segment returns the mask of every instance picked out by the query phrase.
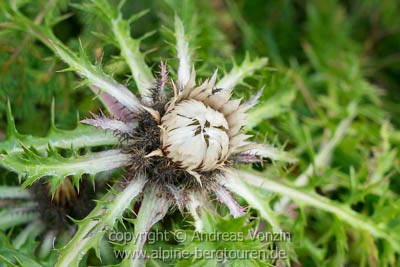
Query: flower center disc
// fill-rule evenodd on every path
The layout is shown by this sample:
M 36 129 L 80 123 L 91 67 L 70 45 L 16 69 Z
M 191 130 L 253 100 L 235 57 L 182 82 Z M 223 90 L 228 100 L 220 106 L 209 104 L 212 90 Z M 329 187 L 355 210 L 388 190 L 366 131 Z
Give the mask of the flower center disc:
M 178 104 L 170 111 L 163 116 L 161 123 L 163 129 L 162 140 L 163 149 L 167 156 L 169 158 L 183 167 L 191 170 L 196 169 L 204 171 L 212 170 L 225 160 L 229 149 L 229 138 L 227 132 L 229 125 L 223 114 L 207 106 L 200 101 L 192 100 L 185 100 Z

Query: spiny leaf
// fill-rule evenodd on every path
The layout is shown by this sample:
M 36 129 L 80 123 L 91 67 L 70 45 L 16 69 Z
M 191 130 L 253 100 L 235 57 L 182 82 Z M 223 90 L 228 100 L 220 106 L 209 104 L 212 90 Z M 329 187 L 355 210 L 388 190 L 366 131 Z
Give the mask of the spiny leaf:
M 141 109 L 141 105 L 139 101 L 131 91 L 127 88 L 119 83 L 109 76 L 105 74 L 102 70 L 100 65 L 92 65 L 87 56 L 83 48 L 81 46 L 80 52 L 80 56 L 78 56 L 62 43 L 57 39 L 53 36 L 51 39 L 51 43 L 57 53 L 61 58 L 64 61 L 69 65 L 71 69 L 78 73 L 87 79 L 89 83 L 99 88 L 103 91 L 113 96 L 116 100 L 122 104 L 128 109 L 133 112 L 137 111 Z
M 132 15 L 131 16 L 128 20 L 127 20 L 129 24 L 131 24 L 137 20 L 144 16 L 148 13 L 149 13 L 150 10 L 148 9 L 144 9 L 146 10 L 143 10 L 139 12 Z M 120 5 L 119 8 L 120 10 L 122 7 L 122 5 Z
M 42 177 L 49 177 L 49 182 L 56 185 L 61 184 L 63 179 L 67 176 L 77 176 L 81 177 L 84 174 L 94 174 L 124 166 L 129 160 L 129 156 L 123 153 L 119 150 L 111 150 L 103 152 L 90 152 L 83 156 L 76 156 L 68 158 L 64 158 L 53 149 L 47 150 L 47 155 L 40 152 L 33 147 L 29 148 L 22 146 L 24 151 L 21 153 L 15 153 L 1 156 L 0 165 L 8 169 L 17 173 L 26 179 L 23 184 L 24 187 L 30 185 Z
M 99 243 L 107 231 L 112 229 L 117 219 L 121 218 L 126 209 L 130 207 L 131 203 L 142 190 L 146 182 L 145 176 L 139 176 L 133 179 L 122 191 L 114 189 L 116 191 L 107 193 L 97 204 L 93 211 L 84 219 L 80 221 L 75 221 L 78 225 L 78 230 L 71 241 L 64 247 L 60 251 L 60 256 L 55 266 L 60 267 L 68 266 L 69 267 L 78 267 L 81 260 L 88 250 L 92 248 L 96 249 L 96 253 L 99 257 Z
M 9 13 L 11 13 L 16 24 L 23 29 L 27 30 L 49 47 L 52 50 L 57 53 L 60 58 L 69 65 L 68 70 L 76 72 L 88 80 L 89 83 L 97 87 L 102 91 L 109 94 L 131 111 L 136 111 L 142 108 L 139 101 L 130 90 L 116 81 L 110 76 L 104 73 L 100 65 L 93 65 L 90 61 L 81 44 L 79 54 L 77 55 L 61 42 L 54 34 L 49 27 L 37 25 L 22 14 L 17 11 L 13 10 Z M 143 69 L 144 60 L 142 64 L 137 65 Z M 111 5 L 109 11 L 113 10 Z M 153 84 L 150 86 L 145 88 L 151 88 Z M 127 47 L 126 49 L 131 49 L 131 47 Z M 127 27 L 125 30 L 129 32 Z
M 8 123 L 6 140 L 0 143 L 0 154 L 6 154 L 19 153 L 23 151 L 22 145 L 28 147 L 34 147 L 36 150 L 41 151 L 46 150 L 48 146 L 67 149 L 73 147 L 76 149 L 84 147 L 114 145 L 118 143 L 118 138 L 114 136 L 111 132 L 107 132 L 83 125 L 79 124 L 74 130 L 63 130 L 56 128 L 54 118 L 54 102 L 53 100 L 51 115 L 51 126 L 48 135 L 45 137 L 36 137 L 29 135 L 25 135 L 19 134 L 16 128 L 12 114 L 10 105 L 8 102 L 7 121 Z
M 119 45 L 118 44 L 114 37 L 115 36 L 111 36 L 100 32 L 93 32 L 92 34 L 100 39 L 106 44 L 111 44 L 115 46 Z
M 227 74 L 216 84 L 216 88 L 223 88 L 227 90 L 231 90 L 240 83 L 247 77 L 253 74 L 255 71 L 260 69 L 265 66 L 268 62 L 268 58 L 258 58 L 251 61 L 250 56 L 246 55 L 245 59 L 240 66 L 235 65 L 228 74 Z
M 279 225 L 277 216 L 272 210 L 270 206 L 263 204 L 258 195 L 254 193 L 252 189 L 240 179 L 232 173 L 227 173 L 224 177 L 220 177 L 223 182 L 227 178 L 227 182 L 222 184 L 231 191 L 240 196 L 244 199 L 252 206 L 260 212 L 261 217 L 267 221 L 272 227 L 273 231 L 280 231 L 281 229 L 280 225 Z
M 147 35 L 139 39 L 132 38 L 130 32 L 130 24 L 146 14 L 148 10 L 145 10 L 133 15 L 128 19 L 124 19 L 120 10 L 123 4 L 123 1 L 117 6 L 112 4 L 107 0 L 91 0 L 91 4 L 77 5 L 77 7 L 88 12 L 94 13 L 109 25 L 113 33 L 113 39 L 115 39 L 116 46 L 121 50 L 121 54 L 124 58 L 129 66 L 134 79 L 137 85 L 139 91 L 144 101 L 149 103 L 151 94 L 150 90 L 154 85 L 155 80 L 151 71 L 145 62 L 144 55 L 140 50 L 140 40 L 147 37 Z
M 141 207 L 135 221 L 135 236 L 138 237 L 134 239 L 127 244 L 134 256 L 126 258 L 121 262 L 121 267 L 139 266 L 143 266 L 145 258 L 142 253 L 143 247 L 147 239 L 147 234 L 150 230 L 153 225 L 159 221 L 164 218 L 171 204 L 167 197 L 163 195 L 163 191 L 156 187 L 146 187 L 143 194 L 143 198 L 141 203 Z
M 7 140 L 0 143 L 0 151 L 7 154 L 18 153 L 23 150 L 21 144 L 31 147 L 31 146 L 40 151 L 47 149 L 48 145 L 59 148 L 69 148 L 72 146 L 76 148 L 112 145 L 118 144 L 118 139 L 111 132 L 107 132 L 83 125 L 79 125 L 73 130 L 67 130 L 55 129 L 53 128 L 47 137 L 36 137 L 28 135 L 18 135 L 18 138 L 7 138 Z
M 266 101 L 259 105 L 249 110 L 248 115 L 246 127 L 249 129 L 252 129 L 260 123 L 265 120 L 273 118 L 285 112 L 289 111 L 291 103 L 295 100 L 295 93 L 292 89 L 291 91 L 280 92 L 270 98 Z
M 341 203 L 337 203 L 327 198 L 318 195 L 313 192 L 305 191 L 301 189 L 295 188 L 285 184 L 258 176 L 250 173 L 241 171 L 237 174 L 251 185 L 272 192 L 278 193 L 290 198 L 297 202 L 315 207 L 335 215 L 340 219 L 346 222 L 353 227 L 370 233 L 377 238 L 381 238 L 389 242 L 392 247 L 397 251 L 400 251 L 400 235 L 391 231 L 384 225 L 380 224 L 376 224 L 369 218 L 357 213 Z
M 119 15 L 113 18 L 112 23 L 112 29 L 116 38 L 118 43 L 121 50 L 121 55 L 124 57 L 130 68 L 134 79 L 137 85 L 139 91 L 144 101 L 148 103 L 151 94 L 150 90 L 154 85 L 155 80 L 152 74 L 150 69 L 145 62 L 144 56 L 140 51 L 140 41 L 132 38 L 130 35 L 129 21 L 123 19 L 120 12 Z

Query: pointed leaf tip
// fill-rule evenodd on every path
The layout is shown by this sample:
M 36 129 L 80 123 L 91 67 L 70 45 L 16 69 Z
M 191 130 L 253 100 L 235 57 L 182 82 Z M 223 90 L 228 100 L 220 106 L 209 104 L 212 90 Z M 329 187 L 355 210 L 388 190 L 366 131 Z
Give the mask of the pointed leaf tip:
M 6 136 L 7 140 L 15 138 L 18 139 L 19 135 L 15 125 L 15 121 L 13 116 L 12 114 L 12 110 L 10 101 L 8 98 L 7 103 L 7 108 L 6 112 L 7 120 L 7 125 Z

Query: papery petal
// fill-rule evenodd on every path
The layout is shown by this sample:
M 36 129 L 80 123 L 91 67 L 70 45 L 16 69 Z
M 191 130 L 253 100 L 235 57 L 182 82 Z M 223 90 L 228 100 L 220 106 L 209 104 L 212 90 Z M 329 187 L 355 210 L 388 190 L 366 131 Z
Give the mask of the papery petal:
M 195 86 L 196 84 L 195 80 L 196 78 L 196 72 L 194 66 L 192 66 L 192 69 L 190 74 L 190 78 L 189 80 L 183 89 L 180 89 L 179 95 L 177 95 L 177 99 L 178 101 L 184 99 L 186 99 L 189 95 Z
M 235 100 L 231 100 L 227 102 L 226 103 L 226 104 L 221 107 L 220 111 L 226 116 L 230 115 L 232 113 L 238 109 L 240 105 L 241 100 L 239 99 L 233 99 Z M 229 95 L 228 100 L 230 96 L 231 95 Z
M 249 143 L 247 140 L 249 138 L 253 136 L 251 135 L 241 134 L 237 134 L 237 135 L 230 138 L 230 146 L 232 149 L 243 146 Z
M 230 127 L 228 131 L 229 136 L 235 136 L 245 124 L 246 122 L 247 115 L 243 109 L 241 108 L 239 108 L 239 109 L 233 112 L 229 115 L 226 118 L 228 122 Z

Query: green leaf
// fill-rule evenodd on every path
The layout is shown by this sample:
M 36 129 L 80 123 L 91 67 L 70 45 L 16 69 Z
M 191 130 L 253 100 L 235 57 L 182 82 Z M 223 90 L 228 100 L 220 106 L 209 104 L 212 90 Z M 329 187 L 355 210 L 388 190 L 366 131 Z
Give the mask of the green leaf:
M 150 88 L 153 88 L 155 80 L 151 71 L 145 62 L 144 55 L 140 50 L 140 39 L 131 38 L 131 33 L 130 24 L 146 14 L 148 10 L 145 10 L 133 15 L 128 19 L 124 19 L 120 10 L 122 8 L 123 2 L 118 6 L 112 4 L 107 0 L 91 0 L 92 5 L 80 5 L 80 8 L 86 11 L 94 13 L 104 20 L 110 26 L 113 33 L 113 38 L 118 47 L 121 51 L 121 55 L 129 66 L 139 91 L 144 101 L 147 102 L 151 94 Z
M 185 240 L 183 240 L 183 246 L 182 251 L 188 251 L 197 256 L 186 259 L 179 259 L 176 266 L 218 266 L 218 262 L 224 261 L 227 266 L 272 266 L 273 259 L 260 259 L 249 257 L 245 257 L 241 258 L 233 256 L 229 256 L 229 252 L 237 252 L 237 255 L 244 254 L 249 251 L 256 251 L 268 254 L 271 250 L 272 241 L 263 237 L 263 230 L 258 227 L 258 220 L 250 220 L 250 213 L 237 218 L 225 217 L 221 217 L 208 211 L 204 210 L 202 216 L 203 223 L 205 226 L 204 232 L 189 231 L 185 232 Z M 210 258 L 200 253 L 205 252 L 215 253 L 215 257 Z M 266 236 L 270 232 L 265 232 Z M 256 235 L 258 230 L 259 236 Z M 224 251 L 228 252 L 225 255 Z
M 19 153 L 23 151 L 23 146 L 30 147 L 35 147 L 36 150 L 42 151 L 47 149 L 49 144 L 53 147 L 67 149 L 73 147 L 76 149 L 88 147 L 103 146 L 114 145 L 119 143 L 118 138 L 113 135 L 112 132 L 106 132 L 92 127 L 79 124 L 74 130 L 68 130 L 54 129 L 49 133 L 47 137 L 36 137 L 29 135 L 21 135 L 19 134 L 17 138 L 8 138 L 4 141 L 0 143 L 0 153 L 4 154 L 4 153 L 8 154 Z
M 2 233 L 0 233 L 0 266 L 4 266 L 2 263 L 8 264 L 5 266 L 15 267 L 13 266 L 20 267 L 18 266 L 40 267 L 44 267 L 40 264 L 34 259 L 23 253 L 19 250 L 13 247 L 9 242 L 7 237 Z
M 256 106 L 247 112 L 248 114 L 246 126 L 248 129 L 252 129 L 264 120 L 267 120 L 275 117 L 285 112 L 289 111 L 290 106 L 295 98 L 295 92 L 292 90 L 289 91 L 279 92 L 261 104 Z
M 114 190 L 116 192 L 109 192 L 100 200 L 92 212 L 84 219 L 77 222 L 78 226 L 78 230 L 71 241 L 66 246 L 61 249 L 59 258 L 55 266 L 58 267 L 78 267 L 81 260 L 88 250 L 94 248 L 98 257 L 100 257 L 99 252 L 100 242 L 106 232 L 112 230 L 117 219 L 121 219 L 123 214 L 130 206 L 132 202 L 142 190 L 146 182 L 146 178 L 143 176 L 138 176 L 133 179 L 122 191 Z
M 222 77 L 223 78 L 216 83 L 216 88 L 223 88 L 227 90 L 232 90 L 236 86 L 241 83 L 244 79 L 252 75 L 255 71 L 260 69 L 267 65 L 269 59 L 265 58 L 258 58 L 251 60 L 247 54 L 246 57 L 240 66 L 235 65 L 228 74 Z
M 42 151 L 47 149 L 49 145 L 53 147 L 67 149 L 73 147 L 76 149 L 80 148 L 113 145 L 118 144 L 118 138 L 113 135 L 112 132 L 106 132 L 93 127 L 80 124 L 73 130 L 64 130 L 56 128 L 54 120 L 54 101 L 51 115 L 51 127 L 49 133 L 44 137 L 36 137 L 29 135 L 23 135 L 18 132 L 15 126 L 14 119 L 12 115 L 10 104 L 8 102 L 7 117 L 7 132 L 6 139 L 2 142 L 0 142 L 0 154 L 6 154 L 19 153 L 23 151 L 23 146 L 28 147 L 35 147 L 36 150 Z
M 270 179 L 266 179 L 257 175 L 242 171 L 237 174 L 251 185 L 268 191 L 277 193 L 290 198 L 299 203 L 311 206 L 333 214 L 343 221 L 349 224 L 355 229 L 367 232 L 377 238 L 381 238 L 389 242 L 392 247 L 397 251 L 400 251 L 400 236 L 398 233 L 394 233 L 384 225 L 380 224 L 377 224 L 369 218 L 355 212 L 345 205 L 320 196 L 313 192 L 306 190 L 293 187 Z
M 96 174 L 100 172 L 114 169 L 125 165 L 129 160 L 129 155 L 123 153 L 119 150 L 111 150 L 103 152 L 90 152 L 82 156 L 75 155 L 68 158 L 64 158 L 53 149 L 49 148 L 45 154 L 41 153 L 33 147 L 29 148 L 22 146 L 24 153 L 15 153 L 7 155 L 1 155 L 0 165 L 8 169 L 17 173 L 21 177 L 26 179 L 23 184 L 24 187 L 30 185 L 42 177 L 48 177 L 54 188 L 52 188 L 53 192 L 60 185 L 65 177 L 70 175 L 80 177 L 84 174 Z
M 77 55 L 55 37 L 51 34 L 49 37 L 51 41 L 51 44 L 61 59 L 69 65 L 68 70 L 72 70 L 78 73 L 87 79 L 90 84 L 97 87 L 102 91 L 109 94 L 130 111 L 138 111 L 141 107 L 140 102 L 132 92 L 127 88 L 113 79 L 112 77 L 104 73 L 100 65 L 93 65 L 90 61 L 81 44 L 80 55 Z

